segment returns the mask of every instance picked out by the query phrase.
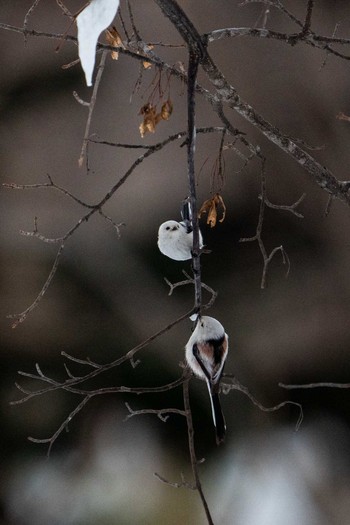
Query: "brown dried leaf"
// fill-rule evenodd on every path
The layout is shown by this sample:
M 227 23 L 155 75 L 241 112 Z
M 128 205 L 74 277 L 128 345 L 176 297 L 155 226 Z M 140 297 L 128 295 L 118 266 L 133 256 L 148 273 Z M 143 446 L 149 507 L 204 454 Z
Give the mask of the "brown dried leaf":
M 140 110 L 139 114 L 143 115 L 143 121 L 140 125 L 139 128 L 142 139 L 146 133 L 148 132 L 155 133 L 155 128 L 159 121 L 158 115 L 157 115 L 155 106 L 154 106 L 147 102 Z
M 125 49 L 125 47 L 119 34 L 115 26 L 108 28 L 105 32 L 106 39 L 108 44 L 113 46 L 114 47 L 120 47 L 124 49 Z M 116 51 L 112 51 L 111 56 L 113 60 L 118 60 L 120 54 Z
M 212 201 L 208 212 L 207 220 L 207 224 L 212 228 L 216 226 L 217 217 L 217 213 L 216 206 L 214 201 Z
M 152 67 L 152 63 L 147 61 L 143 61 L 143 65 L 144 69 L 150 69 Z M 153 45 L 149 45 L 147 46 L 149 50 L 151 50 L 155 47 Z
M 168 120 L 170 117 L 172 113 L 173 109 L 173 105 L 171 100 L 169 98 L 167 101 L 163 103 L 160 114 L 162 119 L 164 120 Z
M 224 220 L 226 215 L 226 207 L 223 200 L 222 196 L 218 193 L 213 197 L 205 201 L 200 208 L 198 216 L 201 217 L 203 213 L 207 213 L 207 224 L 212 228 L 216 226 L 217 219 L 221 224 Z M 218 208 L 221 208 L 221 217 L 222 218 L 218 219 Z

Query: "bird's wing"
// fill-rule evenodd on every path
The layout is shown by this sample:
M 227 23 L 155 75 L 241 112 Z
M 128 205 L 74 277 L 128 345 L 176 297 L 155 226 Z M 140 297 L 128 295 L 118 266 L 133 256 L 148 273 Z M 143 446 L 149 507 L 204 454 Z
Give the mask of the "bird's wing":
M 210 372 L 206 367 L 203 362 L 200 356 L 200 354 L 197 343 L 195 343 L 192 348 L 192 352 L 200 367 L 207 381 L 211 382 L 211 376 Z
M 226 335 L 224 334 L 221 338 L 217 339 L 212 339 L 208 341 L 208 344 L 212 346 L 213 350 L 213 357 L 214 363 L 212 372 L 211 377 L 211 382 L 213 389 L 216 384 L 216 392 L 218 389 L 219 383 L 223 372 L 228 346 Z
M 191 233 L 193 231 L 192 224 L 192 216 L 191 211 L 190 204 L 188 200 L 184 200 L 182 204 L 181 215 L 183 222 L 180 224 L 182 224 L 186 227 L 187 233 Z

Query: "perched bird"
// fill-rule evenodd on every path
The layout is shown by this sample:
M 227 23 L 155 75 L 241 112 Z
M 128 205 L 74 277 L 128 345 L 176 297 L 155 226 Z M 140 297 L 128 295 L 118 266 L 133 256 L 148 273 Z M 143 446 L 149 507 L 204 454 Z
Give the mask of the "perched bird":
M 207 316 L 198 317 L 197 324 L 189 340 L 186 345 L 186 359 L 189 366 L 195 375 L 206 381 L 208 387 L 211 403 L 213 417 L 216 433 L 216 441 L 218 445 L 224 441 L 226 428 L 225 420 L 221 408 L 219 396 L 219 385 L 228 351 L 228 336 L 220 322 L 214 318 Z
M 190 216 L 190 209 L 188 201 L 184 201 L 182 212 L 181 212 L 183 220 L 180 222 L 173 220 L 169 220 L 161 224 L 158 231 L 158 246 L 161 253 L 174 260 L 181 261 L 187 260 L 192 258 L 193 240 L 193 231 L 192 222 Z M 201 250 L 203 247 L 203 240 L 201 232 L 199 230 L 199 246 Z

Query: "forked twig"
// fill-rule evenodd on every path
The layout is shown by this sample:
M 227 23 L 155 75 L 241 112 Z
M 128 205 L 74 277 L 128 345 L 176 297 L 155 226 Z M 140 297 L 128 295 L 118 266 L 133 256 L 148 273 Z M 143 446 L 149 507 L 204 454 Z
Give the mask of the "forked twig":
M 156 414 L 159 419 L 163 422 L 167 421 L 169 417 L 169 414 L 175 414 L 183 416 L 187 416 L 184 410 L 174 408 L 156 409 L 147 409 L 133 410 L 126 401 L 125 405 L 129 412 L 129 414 L 125 417 L 124 422 L 134 416 L 149 414 Z
M 301 203 L 305 196 L 303 194 L 293 205 L 275 205 L 268 201 L 266 194 L 266 188 L 265 163 L 265 159 L 262 159 L 261 176 L 261 193 L 259 196 L 260 206 L 258 222 L 255 235 L 248 238 L 241 238 L 238 242 L 252 242 L 256 241 L 258 243 L 263 259 L 263 268 L 260 288 L 264 289 L 267 285 L 267 279 L 268 267 L 276 253 L 280 252 L 282 256 L 282 262 L 287 265 L 286 277 L 288 276 L 290 268 L 290 261 L 288 256 L 282 245 L 275 247 L 268 255 L 262 236 L 265 208 L 267 206 L 274 209 L 284 210 L 289 211 L 300 218 L 304 217 L 300 213 L 295 211 L 295 208 Z
M 299 411 L 299 415 L 295 427 L 295 431 L 298 431 L 302 422 L 304 417 L 303 413 L 303 409 L 301 404 L 290 400 L 284 401 L 274 406 L 270 407 L 266 407 L 259 402 L 250 392 L 248 388 L 243 385 L 234 377 L 224 374 L 223 379 L 220 384 L 222 388 L 223 394 L 228 394 L 232 390 L 237 390 L 241 392 L 248 397 L 253 404 L 258 407 L 261 411 L 266 412 L 273 412 L 277 411 L 286 406 L 290 405 L 298 407 Z M 227 379 L 230 378 L 232 382 L 228 383 L 224 380 Z
M 178 287 L 184 286 L 190 284 L 195 285 L 195 280 L 184 270 L 182 272 L 185 276 L 187 280 L 180 281 L 175 283 L 171 283 L 165 276 L 164 278 L 165 282 L 166 282 L 170 289 L 168 295 L 171 296 L 174 290 Z M 207 291 L 211 294 L 211 297 L 207 304 L 202 304 L 202 309 L 209 309 L 214 303 L 218 295 L 216 291 L 210 287 L 205 283 L 201 282 L 201 287 Z
M 40 0 L 35 0 L 32 5 L 28 10 L 24 18 L 23 25 L 23 29 L 25 30 L 24 37 L 24 42 L 27 43 L 27 38 L 26 33 L 29 21 L 29 19 L 32 13 L 37 6 L 39 4 Z

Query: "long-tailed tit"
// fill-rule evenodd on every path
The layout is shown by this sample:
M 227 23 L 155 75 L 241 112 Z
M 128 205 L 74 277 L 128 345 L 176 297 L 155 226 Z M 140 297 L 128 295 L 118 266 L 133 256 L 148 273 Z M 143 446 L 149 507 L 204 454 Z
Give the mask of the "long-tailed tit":
M 183 206 L 182 215 L 183 221 L 179 222 L 173 220 L 169 220 L 161 224 L 158 231 L 158 246 L 160 251 L 165 255 L 173 260 L 182 261 L 187 260 L 192 258 L 193 240 L 193 232 L 192 221 L 190 215 L 190 209 L 189 204 L 186 200 Z M 199 246 L 201 250 L 203 247 L 203 240 L 201 232 L 199 230 Z
M 224 441 L 226 428 L 225 420 L 221 408 L 219 396 L 219 385 L 228 351 L 228 336 L 220 322 L 214 318 L 207 316 L 203 316 L 198 318 L 196 327 L 186 345 L 186 359 L 189 366 L 196 376 L 206 381 L 208 387 L 211 403 L 213 419 L 216 431 L 216 441 L 218 445 Z

